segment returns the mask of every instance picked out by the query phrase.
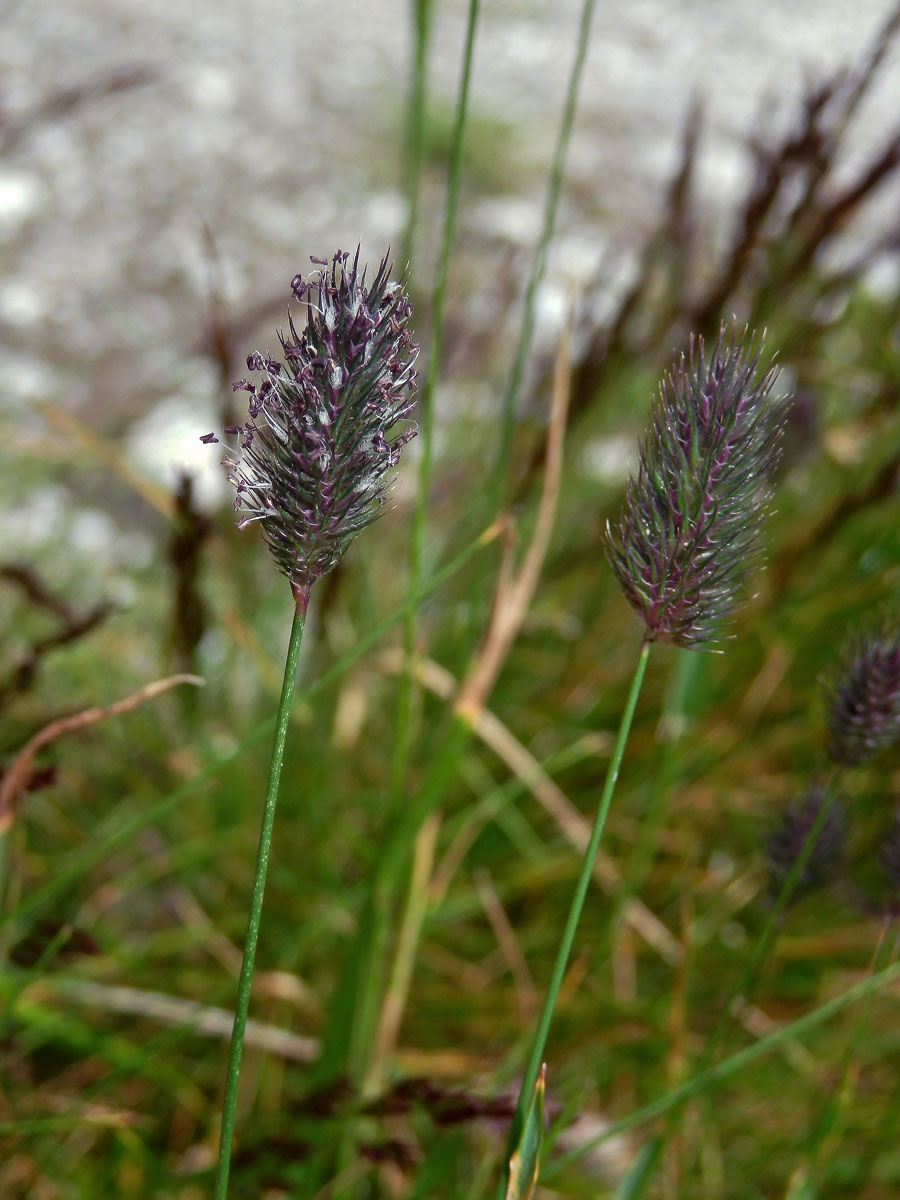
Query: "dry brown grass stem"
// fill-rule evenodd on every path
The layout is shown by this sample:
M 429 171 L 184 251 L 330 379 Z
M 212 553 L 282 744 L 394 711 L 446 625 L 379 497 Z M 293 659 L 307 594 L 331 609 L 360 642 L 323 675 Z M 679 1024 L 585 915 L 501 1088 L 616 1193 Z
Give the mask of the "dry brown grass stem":
M 425 820 L 416 839 L 408 897 L 400 930 L 395 957 L 378 1024 L 372 1071 L 365 1090 L 372 1094 L 383 1086 L 383 1066 L 395 1052 L 412 978 L 417 948 L 428 907 L 429 882 L 432 874 L 441 818 L 440 812 L 432 812 Z
M 98 433 L 73 413 L 58 405 L 43 401 L 38 407 L 38 413 L 50 428 L 61 434 L 71 455 L 71 442 L 75 442 L 79 448 L 108 468 L 110 472 L 139 496 L 152 508 L 170 521 L 175 517 L 175 502 L 171 491 L 155 483 L 132 466 L 123 452 L 109 439 Z
M 455 713 L 469 725 L 473 725 L 485 704 L 529 609 L 548 547 L 555 519 L 563 467 L 563 450 L 570 391 L 570 356 L 573 309 L 572 305 L 561 337 L 555 362 L 546 447 L 546 462 L 535 528 L 519 569 L 514 571 L 512 527 L 508 530 L 487 631 L 453 706 Z
M 32 737 L 18 753 L 4 775 L 0 787 L 0 837 L 12 826 L 18 801 L 27 783 L 32 763 L 38 752 L 51 742 L 66 734 L 75 732 L 106 719 L 120 715 L 180 684 L 203 686 L 206 681 L 197 675 L 178 674 L 147 684 L 136 692 L 106 707 L 92 707 L 51 722 Z
M 475 873 L 475 882 L 479 897 L 504 959 L 514 980 L 518 1003 L 520 1024 L 525 1031 L 530 1028 L 537 1014 L 540 998 L 534 980 L 514 929 L 494 885 L 489 871 L 484 868 L 478 868 Z

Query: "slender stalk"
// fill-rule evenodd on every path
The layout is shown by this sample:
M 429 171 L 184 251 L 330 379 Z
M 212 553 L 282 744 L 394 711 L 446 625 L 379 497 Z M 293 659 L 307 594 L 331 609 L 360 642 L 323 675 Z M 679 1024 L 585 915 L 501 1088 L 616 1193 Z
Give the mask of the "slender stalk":
M 456 220 L 462 164 L 462 151 L 467 120 L 472 66 L 480 0 L 470 0 L 465 45 L 448 174 L 448 186 L 440 254 L 432 299 L 429 349 L 426 375 L 419 402 L 418 417 L 421 448 L 416 501 L 412 522 L 410 549 L 410 590 L 414 592 L 421 587 L 426 542 L 428 505 L 431 483 L 433 460 L 434 405 L 442 358 L 444 333 L 444 317 L 451 248 Z M 415 647 L 417 609 L 409 609 L 403 634 L 408 667 L 401 678 L 398 706 L 398 726 L 392 767 L 390 812 L 395 812 L 398 793 L 402 793 L 411 739 L 410 727 L 412 686 L 409 659 Z
M 254 877 L 227 1071 L 220 1137 L 220 1146 L 214 1196 L 216 1200 L 226 1200 L 239 1077 L 249 1005 L 256 948 L 258 940 L 267 870 L 271 849 L 274 819 L 300 648 L 309 592 L 295 593 L 296 603 L 276 721 L 276 728 Z
M 450 158 L 447 195 L 440 255 L 432 300 L 430 336 L 427 371 L 419 402 L 418 418 L 421 450 L 416 501 L 413 515 L 410 548 L 410 592 L 418 592 L 422 585 L 433 458 L 434 403 L 442 358 L 446 296 L 451 247 L 456 220 L 473 59 L 480 0 L 469 0 L 468 22 Z M 382 968 L 387 948 L 392 890 L 376 886 L 373 891 L 369 945 L 364 950 L 364 965 L 360 973 L 360 990 L 349 1035 L 351 1066 L 367 1075 L 382 979 Z M 396 725 L 387 811 L 389 824 L 400 809 L 404 798 L 408 760 L 412 744 L 412 716 L 414 688 L 410 665 L 416 642 L 417 608 L 407 610 L 404 632 L 406 667 L 399 680 Z M 421 36 L 427 38 L 427 4 L 423 10 Z
M 605 927 L 598 941 L 598 957 L 602 960 L 610 951 L 613 939 L 620 927 L 622 914 L 631 898 L 638 896 L 651 871 L 657 852 L 658 835 L 666 816 L 669 793 L 683 766 L 681 739 L 690 719 L 686 710 L 686 699 L 707 657 L 681 648 L 669 683 L 656 737 L 664 743 L 652 776 L 649 799 L 641 814 L 639 835 L 624 870 L 622 883 L 610 904 Z
M 434 404 L 443 350 L 444 316 L 451 247 L 457 211 L 464 136 L 467 120 L 471 73 L 480 0 L 470 0 L 466 39 L 451 153 L 441 249 L 432 299 L 430 340 L 426 375 L 419 402 L 418 417 L 421 453 L 410 543 L 410 591 L 415 592 L 421 587 L 427 531 L 427 513 L 432 473 L 433 453 Z M 417 610 L 411 607 L 406 614 L 403 641 L 408 664 L 399 682 L 397 725 L 391 771 L 389 814 L 394 813 L 402 796 L 410 748 L 413 683 L 408 663 L 416 645 Z
M 588 889 L 601 839 L 644 676 L 651 643 L 645 639 L 622 716 L 613 752 L 589 841 L 585 853 L 542 1010 L 538 1022 L 508 1139 L 507 1158 L 514 1150 L 519 1138 L 526 1109 L 537 1079 L 556 1002 L 563 979 Z M 499 1200 L 505 1195 L 508 1168 L 504 1166 L 497 1193 Z
M 584 1 L 574 57 L 569 76 L 566 99 L 557 139 L 553 163 L 547 187 L 542 228 L 526 289 L 523 317 L 517 345 L 504 396 L 500 425 L 500 440 L 488 487 L 488 512 L 494 513 L 500 505 L 511 453 L 516 407 L 533 336 L 537 294 L 544 272 L 550 242 L 554 232 L 559 198 L 567 153 L 576 111 L 584 62 L 586 54 L 595 0 Z
M 405 153 L 407 208 L 407 218 L 401 245 L 401 264 L 412 264 L 415 235 L 418 223 L 421 177 L 425 154 L 427 117 L 426 99 L 427 57 L 431 18 L 432 0 L 413 0 L 414 49 L 412 78 L 408 106 Z
M 834 773 L 828 782 L 822 804 L 798 854 L 781 887 L 764 926 L 746 958 L 742 972 L 730 990 L 711 1034 L 707 1040 L 697 1062 L 694 1076 L 703 1076 L 710 1069 L 735 1013 L 735 1005 L 740 1000 L 748 1004 L 754 993 L 761 971 L 773 944 L 781 918 L 792 896 L 823 829 L 833 802 L 835 779 Z M 677 1111 L 673 1109 L 668 1113 L 665 1134 L 666 1139 L 674 1136 Z M 711 1097 L 707 1096 L 704 1101 L 708 1108 L 711 1103 Z
M 798 855 L 784 881 L 762 930 L 751 952 L 747 957 L 740 976 L 730 992 L 727 1000 L 720 1013 L 712 1034 L 707 1042 L 700 1060 L 700 1071 L 704 1070 L 712 1060 L 732 1016 L 735 1002 L 741 999 L 748 1003 L 752 996 L 763 964 L 771 948 L 781 917 L 791 898 L 824 827 L 833 803 L 835 785 L 834 774 L 827 784 L 823 801 Z

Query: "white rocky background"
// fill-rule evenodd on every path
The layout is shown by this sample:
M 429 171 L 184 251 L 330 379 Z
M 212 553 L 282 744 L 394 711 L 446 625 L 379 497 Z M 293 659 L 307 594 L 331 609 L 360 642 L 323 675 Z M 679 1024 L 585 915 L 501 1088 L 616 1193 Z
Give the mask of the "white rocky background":
M 170 487 L 179 463 L 198 469 L 209 500 L 224 490 L 217 458 L 196 439 L 220 423 L 223 383 L 201 346 L 214 273 L 226 303 L 238 311 L 282 292 L 312 254 L 361 245 L 369 259 L 398 243 L 404 220 L 402 135 L 411 56 L 411 7 L 402 0 L 145 0 L 5 0 L 0 11 L 0 102 L 5 129 L 27 126 L 0 151 L 0 423 L 27 455 L 29 428 L 40 444 L 39 405 L 52 403 L 123 446 L 138 468 Z M 653 220 L 664 185 L 676 165 L 682 123 L 693 96 L 705 101 L 707 123 L 699 174 L 701 200 L 713 224 L 746 183 L 745 137 L 762 121 L 783 121 L 807 79 L 858 59 L 888 13 L 885 0 L 635 0 L 601 3 L 595 13 L 554 254 L 540 311 L 551 324 L 563 278 L 588 279 L 611 250 L 627 259 Z M 507 251 L 524 270 L 539 227 L 543 195 L 580 15 L 580 0 L 483 0 L 471 100 L 473 117 L 502 133 L 495 177 L 466 191 L 460 216 L 459 243 L 475 239 L 489 271 L 492 253 Z M 0 482 L 2 557 L 20 555 L 68 522 L 72 544 L 100 555 L 117 543 L 115 522 L 99 503 L 70 493 L 71 479 L 61 464 L 60 483 L 25 492 L 9 474 Z M 463 0 L 436 0 L 429 82 L 434 106 L 451 113 L 459 74 L 467 5 Z M 898 55 L 893 53 L 857 122 L 850 156 L 863 156 L 900 118 Z M 29 126 L 27 114 L 60 88 L 83 86 L 130 67 L 148 72 L 148 82 Z M 423 209 L 427 232 L 441 220 L 437 173 Z M 866 215 L 870 223 L 893 219 L 890 198 Z M 140 540 L 132 530 L 121 553 L 140 556 Z M 426 249 L 416 267 L 425 282 L 431 263 Z

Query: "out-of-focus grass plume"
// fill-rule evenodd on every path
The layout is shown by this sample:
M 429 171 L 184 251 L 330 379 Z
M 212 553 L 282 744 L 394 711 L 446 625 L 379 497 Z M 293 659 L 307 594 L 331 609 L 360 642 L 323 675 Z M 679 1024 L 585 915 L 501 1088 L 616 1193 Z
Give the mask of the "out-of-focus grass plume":
M 826 698 L 829 754 L 840 766 L 857 766 L 900 740 L 900 625 L 892 618 L 879 629 L 867 631 L 851 639 L 844 648 L 839 666 L 830 684 Z
M 841 803 L 829 795 L 825 787 L 816 781 L 809 788 L 806 794 L 789 806 L 767 839 L 766 852 L 772 891 L 777 894 L 804 851 L 806 859 L 795 882 L 791 899 L 798 900 L 811 891 L 835 879 L 840 866 L 845 836 L 845 823 Z M 829 805 L 812 844 L 806 851 L 807 840 L 813 835 L 825 802 Z

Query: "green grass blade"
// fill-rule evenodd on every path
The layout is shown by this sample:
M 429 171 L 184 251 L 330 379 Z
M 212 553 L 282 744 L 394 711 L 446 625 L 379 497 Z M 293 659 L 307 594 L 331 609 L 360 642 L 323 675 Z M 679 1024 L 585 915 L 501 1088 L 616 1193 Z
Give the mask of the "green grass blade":
M 611 1125 L 600 1135 L 561 1155 L 545 1169 L 544 1175 L 548 1180 L 587 1155 L 599 1145 L 614 1136 L 646 1124 L 734 1077 L 758 1060 L 787 1043 L 795 1040 L 826 1022 L 847 1008 L 886 987 L 900 977 L 900 963 L 894 965 L 862 981 L 800 1018 L 692 1078 L 680 1086 Z
M 193 778 L 154 804 L 141 803 L 138 813 L 123 820 L 111 831 L 94 839 L 90 846 L 76 856 L 46 884 L 21 900 L 15 909 L 0 914 L 0 925 L 13 919 L 26 922 L 51 905 L 89 870 L 109 856 L 112 851 L 131 842 L 137 834 L 183 804 L 240 757 L 251 746 L 269 736 L 274 724 L 274 718 L 267 718 L 248 733 L 233 750 L 217 757 Z M 405 602 L 358 640 L 355 646 L 309 686 L 297 690 L 296 700 L 311 700 L 343 675 L 349 668 L 377 645 L 387 633 L 402 620 L 411 606 L 418 606 L 456 574 L 485 546 L 496 537 L 496 528 L 491 526 L 425 581 L 417 592 L 408 596 Z
M 406 265 L 412 263 L 416 230 L 418 225 L 421 177 L 425 154 L 427 117 L 427 59 L 431 24 L 432 0 L 413 0 L 412 6 L 414 34 L 412 78 L 408 106 L 405 148 L 406 172 L 407 219 L 401 244 L 401 264 Z
M 534 331 L 537 292 L 543 277 L 549 247 L 555 228 L 559 197 L 577 104 L 593 13 L 596 0 L 584 0 L 575 53 L 569 75 L 567 92 L 545 199 L 542 227 L 526 289 L 523 316 L 517 345 L 504 394 L 497 451 L 488 486 L 488 512 L 494 514 L 500 506 L 509 466 L 517 405 Z
M 665 1141 L 660 1135 L 648 1140 L 642 1147 L 615 1193 L 614 1200 L 642 1200 L 653 1180 L 663 1152 Z
M 593 871 L 594 864 L 614 791 L 649 657 L 650 643 L 644 641 L 623 712 L 615 744 L 588 844 L 583 857 L 581 870 L 576 884 L 544 1003 L 538 1021 L 510 1133 L 510 1148 L 518 1142 L 524 1119 L 524 1105 L 536 1082 L 540 1063 L 543 1056 L 557 998 L 561 987 Z M 497 1200 L 503 1200 L 502 1180 Z

